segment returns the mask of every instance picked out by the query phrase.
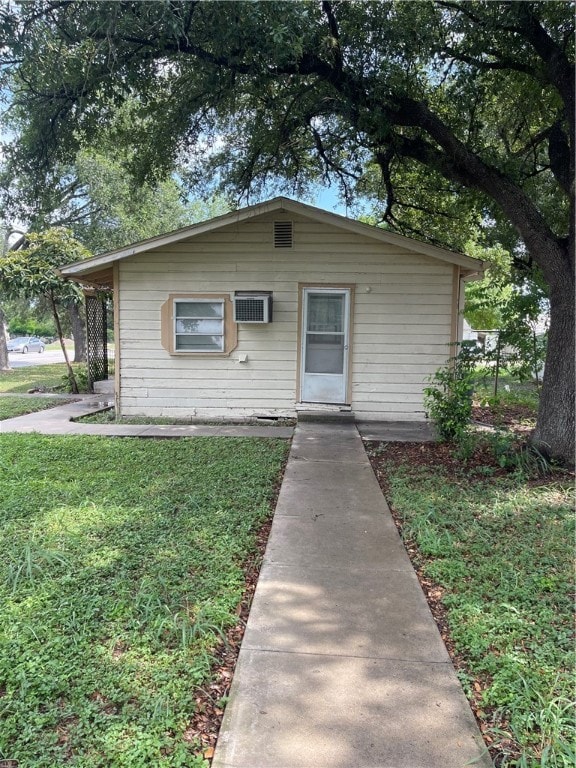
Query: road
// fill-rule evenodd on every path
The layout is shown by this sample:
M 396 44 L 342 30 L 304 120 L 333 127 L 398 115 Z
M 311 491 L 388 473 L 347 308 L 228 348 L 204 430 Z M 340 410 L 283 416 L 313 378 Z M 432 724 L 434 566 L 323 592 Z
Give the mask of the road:
M 63 353 L 61 349 L 55 350 L 46 350 L 44 353 L 32 352 L 25 354 L 13 352 L 9 352 L 9 358 L 10 366 L 14 369 L 25 367 L 65 362 Z M 74 359 L 74 348 L 66 347 L 70 360 Z

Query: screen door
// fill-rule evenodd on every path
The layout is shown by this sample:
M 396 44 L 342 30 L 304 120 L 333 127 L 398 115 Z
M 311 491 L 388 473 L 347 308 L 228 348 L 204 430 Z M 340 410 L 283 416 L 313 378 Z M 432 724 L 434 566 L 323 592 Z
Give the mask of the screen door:
M 325 289 L 305 288 L 303 294 L 303 306 L 301 376 L 301 400 L 304 402 L 346 404 L 349 336 L 350 291 L 346 289 Z

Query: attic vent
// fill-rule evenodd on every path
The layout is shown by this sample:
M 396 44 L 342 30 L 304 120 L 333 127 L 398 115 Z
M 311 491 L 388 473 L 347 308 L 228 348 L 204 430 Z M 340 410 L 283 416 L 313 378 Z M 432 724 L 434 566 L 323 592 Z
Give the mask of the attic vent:
M 260 293 L 247 293 L 237 292 L 234 298 L 234 321 L 237 323 L 268 323 L 272 321 L 272 297 L 271 293 L 262 292 Z
M 274 248 L 292 248 L 293 244 L 293 221 L 274 221 Z

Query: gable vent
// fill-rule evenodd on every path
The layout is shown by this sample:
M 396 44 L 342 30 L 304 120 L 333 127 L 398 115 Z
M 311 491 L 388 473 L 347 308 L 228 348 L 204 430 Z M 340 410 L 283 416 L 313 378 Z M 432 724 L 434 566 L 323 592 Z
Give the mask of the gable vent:
M 274 248 L 292 248 L 293 244 L 293 221 L 274 221 Z

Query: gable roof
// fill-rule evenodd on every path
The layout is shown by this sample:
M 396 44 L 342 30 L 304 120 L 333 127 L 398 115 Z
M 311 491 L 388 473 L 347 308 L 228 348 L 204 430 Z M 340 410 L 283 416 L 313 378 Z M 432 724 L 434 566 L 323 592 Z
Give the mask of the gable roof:
M 164 234 L 160 235 L 65 266 L 60 269 L 61 275 L 75 279 L 85 278 L 90 283 L 90 278 L 107 272 L 113 263 L 132 256 L 208 233 L 229 225 L 241 223 L 268 213 L 290 213 L 299 215 L 392 245 L 460 266 L 464 275 L 474 275 L 482 272 L 485 264 L 477 259 L 385 230 L 379 227 L 363 223 L 356 220 L 280 196 L 265 202 L 259 203 L 195 224 Z

